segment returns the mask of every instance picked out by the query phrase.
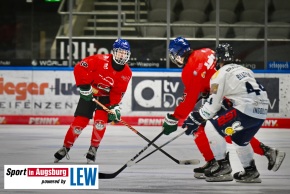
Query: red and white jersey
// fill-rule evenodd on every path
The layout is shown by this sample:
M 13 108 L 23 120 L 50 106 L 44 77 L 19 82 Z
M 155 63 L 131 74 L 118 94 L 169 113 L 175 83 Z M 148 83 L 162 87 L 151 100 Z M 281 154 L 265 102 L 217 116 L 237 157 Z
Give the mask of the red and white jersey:
M 225 97 L 233 103 L 233 107 L 237 109 L 241 112 L 249 116 L 260 119 L 266 119 L 267 114 L 268 110 L 269 100 L 266 92 L 263 86 L 256 81 L 254 74 L 251 70 L 240 65 L 234 64 L 227 64 L 220 68 L 212 77 L 210 82 L 211 86 L 210 92 L 211 94 L 207 101 L 199 111 L 201 115 L 204 119 L 209 119 L 213 117 L 217 111 L 219 111 L 221 107 L 221 102 L 223 99 Z
M 97 54 L 88 57 L 77 63 L 74 69 L 74 73 L 76 84 L 77 86 L 84 85 L 91 85 L 93 89 L 93 96 L 110 96 L 110 105 L 119 104 L 121 100 L 127 89 L 128 84 L 132 76 L 132 72 L 127 63 L 121 71 L 116 71 L 112 66 L 113 58 L 113 54 Z
M 193 110 L 199 95 L 202 92 L 209 92 L 210 88 L 210 79 L 212 75 L 216 72 L 215 67 L 216 62 L 215 59 L 215 52 L 208 48 L 202 48 L 204 49 L 194 50 L 189 57 L 187 62 L 182 71 L 181 79 L 184 85 L 184 90 L 183 99 L 180 103 L 175 109 L 173 116 L 178 119 L 183 119 L 187 117 L 189 113 Z

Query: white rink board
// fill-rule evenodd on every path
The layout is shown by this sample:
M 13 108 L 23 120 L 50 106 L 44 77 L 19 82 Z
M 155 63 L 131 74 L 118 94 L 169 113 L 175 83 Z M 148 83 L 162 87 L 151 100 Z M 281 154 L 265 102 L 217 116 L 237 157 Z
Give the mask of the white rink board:
M 74 113 L 79 97 L 78 91 L 75 86 L 75 82 L 72 71 L 33 71 L 29 70 L 15 71 L 9 71 L 5 70 L 0 72 L 0 114 L 11 115 L 64 115 L 69 116 Z M 279 78 L 279 99 L 275 99 L 275 103 L 279 103 L 279 113 L 269 113 L 267 117 L 285 118 L 289 117 L 290 113 L 290 82 L 289 84 L 290 74 L 262 74 L 256 73 L 256 78 Z M 132 99 L 134 95 L 139 94 L 135 91 L 132 91 L 132 81 L 131 81 L 126 92 L 121 105 L 122 111 L 122 115 L 133 116 L 142 116 L 146 115 L 155 116 L 163 116 L 165 112 L 156 110 L 152 111 L 132 111 Z M 176 81 L 180 76 L 180 72 L 133 72 L 133 77 L 140 77 L 161 78 L 165 79 L 174 78 L 174 82 L 167 81 L 168 87 L 173 92 L 176 87 L 182 85 L 181 81 Z M 157 88 L 156 91 L 160 90 L 164 90 L 164 88 Z M 152 85 L 152 88 L 156 88 L 157 86 Z M 178 96 L 183 95 L 178 93 Z

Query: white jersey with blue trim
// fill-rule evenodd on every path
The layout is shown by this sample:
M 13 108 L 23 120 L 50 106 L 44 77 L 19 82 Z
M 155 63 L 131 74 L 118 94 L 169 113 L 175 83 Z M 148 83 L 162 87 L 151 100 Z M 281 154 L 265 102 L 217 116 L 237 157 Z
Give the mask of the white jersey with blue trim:
M 254 73 L 249 69 L 237 64 L 227 64 L 220 68 L 212 77 L 210 81 L 210 95 L 208 99 L 204 105 L 199 111 L 201 115 L 204 119 L 209 119 L 213 117 L 216 112 L 220 110 L 222 103 L 221 103 L 224 97 L 228 99 L 233 103 L 233 107 L 245 114 L 252 117 L 260 119 L 266 119 L 268 110 L 269 102 L 268 98 L 267 93 L 262 85 L 258 83 L 254 77 Z

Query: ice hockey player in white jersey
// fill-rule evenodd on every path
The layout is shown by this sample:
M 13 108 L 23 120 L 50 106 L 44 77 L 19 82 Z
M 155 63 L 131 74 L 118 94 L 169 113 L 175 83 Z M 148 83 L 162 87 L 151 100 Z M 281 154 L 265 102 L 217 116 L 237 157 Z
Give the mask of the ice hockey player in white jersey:
M 197 111 L 192 112 L 187 119 L 189 129 L 193 125 L 199 125 L 205 122 L 205 132 L 209 141 L 210 145 L 215 157 L 215 161 L 205 171 L 206 181 L 211 182 L 231 181 L 234 179 L 238 182 L 261 183 L 260 175 L 257 169 L 253 158 L 254 154 L 249 142 L 259 130 L 267 116 L 269 101 L 267 93 L 262 85 L 257 82 L 252 71 L 240 65 L 233 63 L 234 59 L 234 55 L 232 47 L 226 43 L 224 44 L 219 44 L 216 50 L 217 66 L 218 71 L 213 75 L 210 81 L 210 96 L 201 108 Z M 241 163 L 245 171 L 235 173 L 232 177 L 232 170 L 229 159 L 229 153 L 227 153 L 227 146 L 224 137 L 230 135 Z M 232 107 L 224 111 L 219 111 L 225 98 L 232 102 Z M 281 155 L 276 159 L 281 164 L 285 156 L 285 152 L 280 152 Z

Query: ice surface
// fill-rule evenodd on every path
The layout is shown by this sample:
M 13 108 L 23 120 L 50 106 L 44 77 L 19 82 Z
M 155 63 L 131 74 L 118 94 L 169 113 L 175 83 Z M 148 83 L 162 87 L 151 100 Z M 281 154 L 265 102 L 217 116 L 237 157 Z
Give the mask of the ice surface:
M 83 194 L 90 193 L 113 194 L 118 194 L 153 193 L 157 194 L 164 193 L 180 194 L 187 193 L 198 193 L 207 194 L 211 193 L 220 194 L 238 194 L 242 193 L 255 194 L 270 194 L 274 193 L 285 194 L 290 194 L 290 166 L 289 162 L 290 150 L 290 129 L 261 129 L 256 136 L 261 141 L 265 144 L 277 148 L 286 152 L 285 160 L 279 170 L 275 172 L 267 170 L 267 161 L 266 157 L 255 155 L 255 159 L 257 167 L 261 175 L 262 183 L 249 184 L 232 182 L 216 183 L 209 183 L 204 180 L 198 180 L 193 177 L 193 168 L 198 167 L 204 164 L 203 158 L 197 149 L 192 137 L 184 135 L 162 148 L 172 156 L 179 160 L 194 159 L 200 159 L 202 164 L 196 165 L 179 165 L 159 151 L 156 152 L 140 162 L 124 169 L 117 177 L 113 179 L 99 180 L 99 190 L 4 190 L 4 165 L 12 164 L 27 165 L 37 164 L 38 165 L 53 165 L 54 158 L 53 155 L 62 145 L 64 136 L 69 126 L 17 125 L 0 125 L 0 143 L 1 163 L 0 170 L 2 174 L 0 180 L 2 187 L 0 191 L 1 194 L 26 193 L 39 193 L 56 194 L 60 193 Z M 110 125 L 107 129 L 105 136 L 97 153 L 97 159 L 95 164 L 99 164 L 100 172 L 107 173 L 112 173 L 117 171 L 149 143 L 124 126 L 116 126 Z M 79 137 L 70 151 L 70 160 L 64 159 L 57 164 L 86 164 L 86 160 L 85 156 L 90 144 L 90 138 L 92 126 L 88 126 Z M 143 135 L 151 140 L 160 133 L 161 127 L 144 127 L 136 126 L 135 128 Z M 231 163 L 232 163 L 233 172 L 243 170 L 232 145 L 229 145 Z M 161 145 L 180 133 L 182 131 L 181 127 L 178 131 L 173 133 L 168 136 L 164 135 L 155 143 Z M 138 158 L 140 158 L 154 149 L 152 145 Z

